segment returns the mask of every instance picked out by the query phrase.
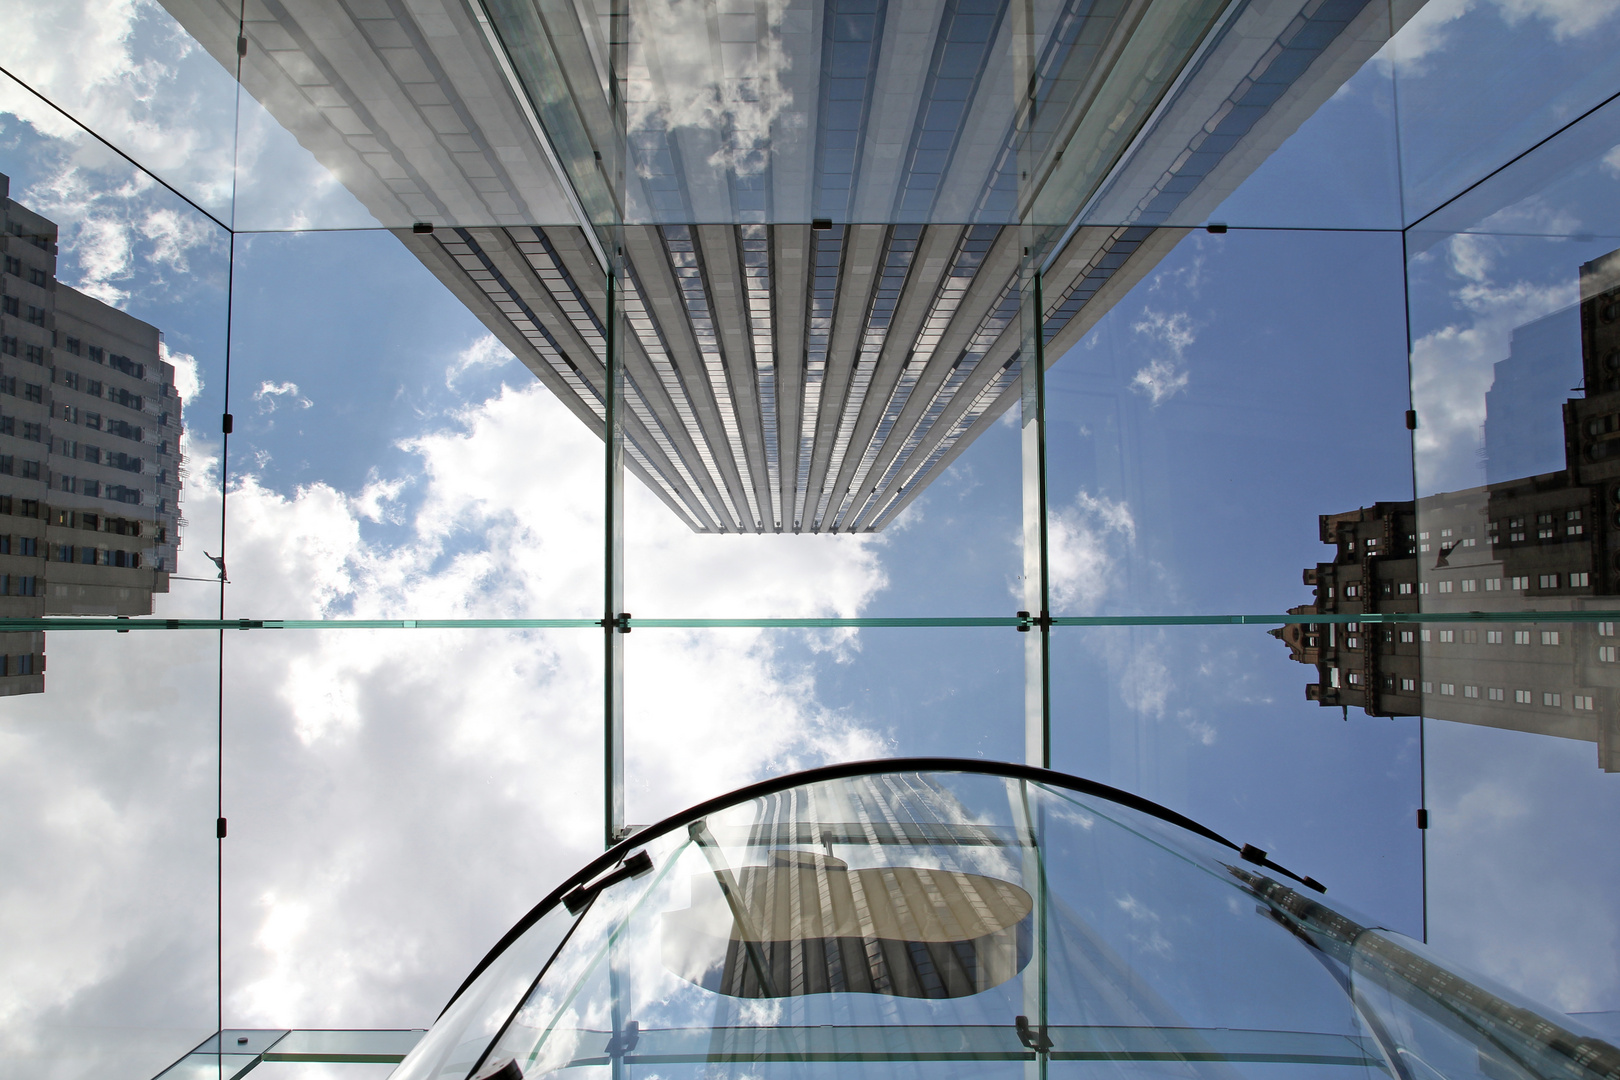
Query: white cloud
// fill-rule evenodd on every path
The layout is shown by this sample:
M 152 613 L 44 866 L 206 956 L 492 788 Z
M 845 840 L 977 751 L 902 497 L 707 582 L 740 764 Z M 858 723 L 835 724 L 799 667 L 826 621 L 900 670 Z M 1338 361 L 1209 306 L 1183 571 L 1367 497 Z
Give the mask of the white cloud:
M 1132 325 L 1133 331 L 1165 351 L 1165 355 L 1153 358 L 1135 374 L 1130 384 L 1132 390 L 1148 395 L 1154 407 L 1185 390 L 1189 383 L 1189 374 L 1180 367 L 1186 351 L 1197 340 L 1190 316 L 1187 312 L 1165 313 L 1144 307 L 1141 318 Z
M 1554 41 L 1561 43 L 1590 33 L 1620 14 L 1620 0 L 1428 0 L 1396 34 L 1379 54 L 1387 64 L 1391 59 L 1398 61 L 1407 77 L 1426 74 L 1428 66 L 1423 61 L 1442 52 L 1450 43 L 1449 27 L 1485 3 L 1511 28 L 1518 28 L 1529 19 L 1545 23 Z
M 259 403 L 261 411 L 273 411 L 283 404 L 303 409 L 312 408 L 313 402 L 301 394 L 296 383 L 286 381 L 279 383 L 263 381 L 253 395 L 253 400 Z
M 516 361 L 510 351 L 492 334 L 484 334 L 458 353 L 454 361 L 447 367 L 445 384 L 452 389 L 461 376 L 473 370 L 496 368 Z
M 803 126 L 803 114 L 792 113 L 793 97 L 781 79 L 793 62 L 782 46 L 781 31 L 787 0 L 761 0 L 762 25 L 751 15 L 723 14 L 722 40 L 718 44 L 711 35 L 709 10 L 698 0 L 643 0 L 633 15 L 638 27 L 630 64 L 633 74 L 627 89 L 627 120 L 630 131 L 694 128 L 715 133 L 721 145 L 708 159 L 709 167 L 729 169 L 739 176 L 753 176 L 767 168 L 775 125 Z
M 1186 389 L 1189 382 L 1189 374 L 1179 370 L 1171 363 L 1161 360 L 1154 360 L 1136 372 L 1130 384 L 1132 389 L 1147 395 L 1154 406 Z
M 1135 522 L 1126 503 L 1092 495 L 1082 489 L 1072 505 L 1058 508 L 1049 514 L 1048 533 L 1049 584 L 1054 610 L 1067 613 L 1086 614 L 1096 611 L 1108 594 L 1121 584 L 1120 575 L 1126 549 L 1135 542 Z

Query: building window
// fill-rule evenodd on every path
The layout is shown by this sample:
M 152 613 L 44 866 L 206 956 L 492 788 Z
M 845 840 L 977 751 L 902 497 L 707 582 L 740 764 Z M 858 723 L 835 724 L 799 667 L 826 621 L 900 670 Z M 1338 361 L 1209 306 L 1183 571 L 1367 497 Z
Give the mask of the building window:
M 1615 632 L 1615 623 L 1611 622 L 1600 622 L 1596 624 L 1597 634 L 1600 636 L 1614 636 Z
M 1542 697 L 1542 702 L 1544 706 L 1553 707 L 1557 707 L 1561 706 L 1561 694 L 1552 692 L 1543 692 Z
M 1560 632 L 1555 630 L 1551 631 L 1543 630 L 1540 636 L 1542 645 L 1551 645 L 1555 646 L 1560 644 Z
M 1419 585 L 1419 591 L 1420 595 L 1425 595 L 1429 594 L 1429 582 L 1421 582 Z
M 1400 681 L 1402 692 L 1415 692 L 1416 688 L 1416 681 L 1410 678 L 1402 678 Z
M 16 547 L 16 554 L 27 557 L 37 557 L 38 553 L 37 546 L 39 541 L 34 537 L 19 537 Z
M 0 313 L 12 316 L 20 316 L 20 300 L 16 296 L 9 296 L 0 297 Z
M 1466 629 L 1462 631 L 1463 637 L 1462 641 L 1466 644 L 1478 644 L 1478 631 L 1474 629 Z
M 1617 646 L 1600 646 L 1598 649 L 1598 658 L 1600 662 L 1613 663 L 1617 661 Z
M 1398 591 L 1400 595 L 1411 595 L 1413 592 L 1413 584 L 1411 583 L 1403 582 L 1398 585 Z
M 1594 697 L 1587 695 L 1572 695 L 1572 704 L 1574 709 L 1584 711 L 1593 711 L 1595 708 Z
M 55 555 L 56 561 L 70 563 L 74 561 L 74 548 L 70 545 L 57 545 Z
M 1476 699 L 1479 697 L 1479 687 L 1472 685 L 1464 685 L 1464 694 L 1465 698 Z
M 81 488 L 81 494 L 92 497 L 100 497 L 100 482 L 95 480 L 87 480 L 82 481 Z
M 1568 575 L 1568 586 L 1572 588 L 1589 587 L 1589 572 L 1577 572 Z
M 1415 639 L 1415 633 L 1411 630 L 1400 630 L 1400 641 L 1403 643 L 1412 643 Z
M 76 493 L 77 489 L 77 483 L 76 478 L 64 475 L 59 478 L 59 485 L 60 490 L 70 493 Z
M 1359 587 L 1353 584 L 1346 586 L 1344 591 L 1346 597 L 1356 597 L 1359 592 Z
M 44 394 L 42 384 L 24 384 L 24 396 L 25 400 L 36 403 L 43 403 Z
M 39 461 L 23 461 L 21 464 L 21 476 L 25 479 L 34 479 L 36 480 L 41 478 L 41 470 Z
M 80 339 L 71 336 L 65 337 L 64 350 L 73 355 L 79 355 L 81 352 L 81 344 Z
M 1440 531 L 1440 535 L 1442 539 L 1451 538 L 1454 534 L 1454 530 L 1451 528 L 1445 528 Z
M 1455 637 L 1455 630 L 1445 629 L 1439 632 L 1439 638 L 1441 643 L 1454 643 Z
M 1420 632 L 1421 641 L 1426 643 L 1432 641 L 1432 630 L 1428 628 L 1423 628 Z
M 1443 682 L 1440 685 L 1440 694 L 1444 696 L 1455 696 L 1455 684 Z
M 1580 521 L 1583 517 L 1583 512 L 1579 509 L 1571 509 L 1566 512 L 1566 521 Z
M 1524 590 L 1529 588 L 1529 576 L 1515 576 L 1510 578 L 1510 588 L 1515 591 Z
M 1527 645 L 1531 644 L 1530 635 L 1530 631 L 1526 630 L 1516 630 L 1514 633 L 1514 644 L 1519 645 Z
M 1348 673 L 1348 682 L 1352 685 L 1361 685 L 1362 681 L 1361 673 L 1352 671 Z
M 1438 582 L 1438 592 L 1442 594 L 1448 594 L 1453 592 L 1454 581 L 1446 580 Z
M 22 264 L 20 260 L 12 256 L 8 255 L 4 257 L 4 272 L 11 275 L 21 277 L 22 275 Z
M 1461 581 L 1461 591 L 1466 593 L 1478 591 L 1478 583 L 1477 579 L 1465 579 Z
M 1539 575 L 1539 588 L 1544 589 L 1557 589 L 1559 586 L 1559 575 L 1555 573 Z
M 1530 691 L 1526 690 L 1515 690 L 1515 702 L 1518 704 L 1532 704 L 1532 695 Z
M 1351 636 L 1346 638 L 1346 647 L 1349 649 L 1360 649 L 1360 642 L 1359 637 Z
M 1492 701 L 1505 701 L 1504 689 L 1500 688 L 1492 687 L 1487 690 L 1488 699 Z
M 1493 578 L 1491 579 L 1485 579 L 1485 591 L 1500 591 L 1502 588 L 1502 578 Z
M 1580 524 L 1567 525 L 1565 531 L 1567 536 L 1575 536 L 1584 534 L 1584 526 Z
M 45 325 L 45 309 L 30 304 L 27 309 L 26 321 L 33 325 L 41 327 Z

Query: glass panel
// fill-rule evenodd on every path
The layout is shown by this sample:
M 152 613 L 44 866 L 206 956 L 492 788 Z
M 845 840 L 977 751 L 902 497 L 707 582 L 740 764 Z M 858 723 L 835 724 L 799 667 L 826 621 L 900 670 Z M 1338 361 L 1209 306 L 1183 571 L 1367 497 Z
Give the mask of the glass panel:
M 1417 719 L 1375 719 L 1313 695 L 1320 672 L 1304 653 L 1287 648 L 1305 627 L 1269 631 L 1262 627 L 1058 627 L 1053 630 L 1053 767 L 1141 794 L 1273 854 L 1279 861 L 1326 884 L 1332 901 L 1350 903 L 1389 927 L 1422 934 L 1422 835 L 1415 826 L 1415 811 L 1422 805 L 1421 742 Z M 1378 632 L 1374 627 L 1357 627 L 1358 645 Z
M 1387 55 L 1381 54 L 1365 62 L 1335 90 L 1326 79 L 1313 84 L 1330 95 L 1300 121 L 1280 126 L 1287 137 L 1244 180 L 1229 184 L 1230 194 L 1210 210 L 1208 200 L 1187 203 L 1177 209 L 1176 222 L 1192 225 L 1204 223 L 1190 213 L 1201 206 L 1207 220 L 1237 227 L 1347 228 L 1399 228 L 1402 224 L 1402 201 L 1393 73 Z
M 531 988 L 538 972 L 544 969 L 559 944 L 574 925 L 574 916 L 559 905 L 545 914 L 493 960 L 489 967 L 447 1004 L 426 1036 L 420 1040 L 394 1075 L 399 1080 L 421 1080 L 467 1076 Z
M 0 245 L 0 616 L 10 619 L 209 614 L 217 611 L 217 588 L 196 568 L 209 541 L 188 531 L 217 520 L 218 482 L 181 409 L 218 410 L 225 327 L 227 235 L 211 220 L 58 115 L 48 116 L 8 78 L 0 84 L 0 196 L 4 219 Z M 12 996 L 0 1041 L 0 1073 L 72 1078 L 109 1075 L 151 1077 L 177 1061 L 218 1026 L 216 908 L 218 650 L 214 635 L 21 630 L 0 634 L 0 695 L 6 699 L 0 854 L 5 865 L 0 975 Z
M 600 631 L 416 630 L 250 631 L 225 635 L 226 725 L 224 784 L 230 827 L 224 888 L 224 983 L 227 1020 L 255 1025 L 279 1016 L 309 1027 L 337 1024 L 382 1026 L 403 1016 L 431 1022 L 487 947 L 600 845 Z M 468 1003 L 493 1009 L 510 989 L 498 971 Z M 487 696 L 467 693 L 462 677 L 486 688 Z M 446 874 L 443 869 L 469 859 L 466 873 Z M 543 953 L 549 928 L 529 939 Z M 478 1024 L 488 1015 L 473 1009 L 466 1023 Z M 434 914 L 457 912 L 447 927 Z
M 201 1042 L 216 1025 L 216 717 L 217 657 L 215 635 L 65 632 L 7 636 L 4 754 L 0 759 L 0 858 L 8 869 L 0 881 L 0 975 L 14 997 L 0 1037 L 0 1074 L 66 1077 L 155 1076 Z M 32 676 L 11 674 L 18 660 L 15 637 L 48 637 L 48 670 Z
M 1403 496 L 1411 490 L 1409 444 L 1401 422 L 1407 394 L 1398 235 L 1269 231 L 1190 235 L 1171 250 L 1155 270 L 1098 320 L 1085 305 L 1055 333 L 1050 319 L 1048 355 L 1067 350 L 1047 373 L 1049 537 L 1054 610 L 1057 615 L 1282 612 L 1306 600 L 1297 575 L 1325 555 L 1317 546 L 1318 515 Z M 1324 424 L 1357 431 L 1354 454 L 1334 454 L 1331 469 L 1320 458 L 1330 440 Z
M 1400 100 L 1401 162 L 1408 222 L 1414 222 L 1614 95 L 1620 75 L 1615 55 L 1600 44 L 1615 28 L 1615 10 L 1602 6 L 1511 5 L 1490 3 L 1465 6 L 1430 4 L 1417 11 L 1389 47 Z
M 394 1063 L 338 1062 L 298 1062 L 266 1060 L 254 1069 L 253 1075 L 278 1080 L 384 1080 L 395 1071 Z
M 1591 956 L 1581 943 L 1602 938 L 1618 921 L 1606 885 L 1619 869 L 1603 844 L 1591 848 L 1590 822 L 1610 813 L 1614 792 L 1604 773 L 1620 771 L 1620 712 L 1614 622 L 1474 622 L 1421 628 L 1421 654 L 1405 661 L 1421 684 L 1427 741 L 1431 939 L 1437 946 L 1503 981 L 1572 1012 L 1605 1008 L 1614 973 L 1608 959 Z M 1511 939 L 1501 930 L 1526 910 L 1527 875 L 1549 872 L 1588 849 L 1587 870 Z
M 194 1053 L 185 1057 L 160 1074 L 159 1080 L 235 1080 L 254 1067 L 259 1058 L 249 1055 L 220 1054 L 216 1053 Z M 130 1072 L 131 1077 L 139 1074 Z
M 856 630 L 636 629 L 626 640 L 626 712 L 628 821 L 643 826 L 700 801 L 793 767 L 892 756 L 940 755 L 1008 760 L 1022 755 L 1023 634 L 1008 626 L 988 628 L 872 628 Z
M 210 437 L 222 407 L 229 240 L 226 231 L 123 160 L 100 151 L 88 132 L 60 125 L 39 129 L 11 112 L 0 112 L 18 127 L 16 141 L 0 159 L 0 189 L 6 189 L 3 329 L 0 340 L 0 509 L 14 527 L 5 529 L 6 595 L 39 597 L 15 616 L 89 614 L 195 616 L 217 615 L 216 571 L 203 552 L 218 534 L 218 479 Z M 0 111 L 22 106 L 17 85 L 0 80 Z
M 1585 232 L 1608 218 L 1602 160 L 1613 142 L 1620 115 L 1606 108 L 1431 218 L 1435 230 L 1412 233 L 1408 271 L 1411 297 L 1418 501 L 1407 538 L 1416 561 L 1404 570 L 1405 588 L 1416 588 L 1424 611 L 1607 609 L 1620 587 L 1608 536 L 1616 510 L 1609 453 L 1617 376 L 1614 291 L 1619 284 L 1612 253 L 1620 244 L 1615 227 Z
M 450 262 L 451 230 L 401 241 L 386 232 L 338 232 L 237 239 L 231 510 L 232 617 L 464 618 L 469 617 L 600 618 L 601 442 L 552 392 L 558 376 L 489 299 L 477 301 L 485 325 L 424 268 Z M 514 347 L 549 380 L 543 383 L 512 356 Z M 508 244 L 502 257 L 522 258 Z
M 420 1041 L 425 1032 L 421 1030 L 302 1030 L 290 1032 L 273 1046 L 269 1058 L 305 1057 L 323 1058 L 404 1057 Z
M 627 609 L 642 617 L 767 617 L 1009 615 L 1018 606 L 1007 585 L 1018 565 L 1017 441 L 1012 430 L 995 424 L 1015 397 L 1017 338 L 1002 333 L 1016 312 L 1016 290 L 1009 288 L 1017 250 L 1013 231 L 952 226 L 829 228 L 741 226 L 736 228 L 626 230 L 637 294 L 629 297 L 629 471 L 638 477 L 637 454 L 667 463 L 656 485 L 629 484 Z M 693 532 L 882 533 L 878 536 L 725 538 Z
M 266 4 L 246 8 L 241 65 L 242 186 L 237 207 L 237 228 L 260 230 L 351 228 L 377 223 L 395 229 L 426 221 L 440 227 L 578 223 L 567 189 L 559 180 L 548 141 L 526 104 L 513 97 L 501 69 L 488 52 L 481 13 L 453 5 L 429 15 L 391 4 L 317 10 Z M 213 55 L 234 63 L 239 23 L 204 5 L 177 5 L 186 28 Z
M 1390 34 L 1386 5 L 1345 0 L 1337 3 L 1186 9 L 1185 39 L 1152 43 L 1160 51 L 1130 95 L 1128 119 L 1083 98 L 1089 112 L 1069 143 L 1050 146 L 1069 155 L 1053 162 L 1032 208 L 1039 225 L 1063 227 L 1071 221 L 1106 226 L 1198 225 L 1208 220 L 1270 226 L 1388 227 L 1400 224 L 1391 87 L 1387 65 L 1373 58 Z M 1118 125 L 1134 137 L 1127 148 L 1100 139 L 1094 149 L 1084 141 L 1088 125 Z M 1054 119 L 1049 101 L 1030 143 L 1045 153 L 1044 127 Z M 1226 202 L 1259 166 L 1254 191 Z M 1077 149 L 1094 175 L 1086 176 L 1074 165 Z M 1027 166 L 1032 177 L 1048 162 L 1035 155 Z M 1173 51 L 1201 34 L 1208 34 L 1184 55 Z M 1278 193 L 1274 201 L 1256 197 L 1265 189 Z M 1261 165 L 1278 148 L 1278 158 Z
M 21 4 L 7 11 L 7 31 L 0 45 L 0 65 L 7 73 L 0 110 L 11 113 L 41 136 L 72 139 L 72 152 L 43 158 L 39 164 L 57 175 L 62 195 L 71 199 L 78 185 L 75 166 L 104 172 L 117 157 L 128 159 L 155 178 L 221 224 L 230 223 L 235 157 L 235 88 L 231 72 L 197 48 L 171 14 L 155 3 L 101 7 L 97 4 Z M 116 261 L 116 245 L 106 250 Z M 184 238 L 170 233 L 170 242 Z

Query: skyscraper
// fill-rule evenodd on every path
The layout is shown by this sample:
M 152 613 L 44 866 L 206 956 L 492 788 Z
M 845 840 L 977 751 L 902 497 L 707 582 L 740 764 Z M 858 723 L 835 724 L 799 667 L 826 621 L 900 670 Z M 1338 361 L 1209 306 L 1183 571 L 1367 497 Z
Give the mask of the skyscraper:
M 165 0 L 178 21 L 241 78 L 243 85 L 431 269 L 590 428 L 605 430 L 606 268 L 614 263 L 623 341 L 626 464 L 686 523 L 701 532 L 845 532 L 883 529 L 1019 395 L 1026 351 L 1021 318 L 1030 267 L 1042 266 L 1046 362 L 1054 361 L 1357 69 L 1390 33 L 1390 10 L 1362 0 L 1316 0 L 1228 9 L 1193 2 L 1164 24 L 1143 20 L 1148 3 L 1103 8 L 1073 0 L 1035 14 L 995 0 L 952 0 L 944 5 L 723 3 L 719 51 L 682 28 L 678 7 L 497 6 L 253 7 L 239 26 L 237 6 L 215 0 Z
M 0 612 L 13 619 L 72 614 L 150 615 L 155 593 L 166 592 L 179 540 L 181 402 L 175 390 L 173 366 L 162 359 L 158 329 L 56 280 L 57 225 L 9 198 L 9 179 L 0 174 L 0 197 L 4 204 L 3 272 L 0 277 Z M 44 690 L 44 633 L 0 633 L 0 697 Z

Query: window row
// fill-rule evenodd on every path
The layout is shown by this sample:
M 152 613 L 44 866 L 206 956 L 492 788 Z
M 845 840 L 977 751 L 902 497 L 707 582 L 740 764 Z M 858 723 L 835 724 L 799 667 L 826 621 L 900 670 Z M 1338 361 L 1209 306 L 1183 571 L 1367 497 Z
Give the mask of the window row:
M 1424 680 L 1421 684 L 1423 694 L 1432 695 L 1438 690 L 1439 696 L 1457 696 L 1458 687 L 1456 683 Z M 1595 700 L 1592 695 L 1570 694 L 1571 704 L 1574 709 L 1580 711 L 1595 711 Z M 1559 691 L 1541 691 L 1540 703 L 1543 707 L 1562 708 L 1564 694 Z M 1513 689 L 1513 704 L 1534 705 L 1537 692 L 1527 689 Z M 1486 701 L 1506 702 L 1506 687 L 1484 687 Z M 1465 684 L 1461 688 L 1464 699 L 1481 699 L 1481 686 Z M 1403 692 L 1417 692 L 1418 680 L 1403 678 L 1399 681 Z
M 0 335 L 0 354 L 20 357 L 30 363 L 40 366 L 45 365 L 45 350 L 43 346 L 31 344 L 23 344 L 14 336 Z
M 38 590 L 39 586 L 38 578 L 34 575 L 0 574 L 0 595 L 31 597 L 42 595 Z
M 0 655 L 0 676 L 23 676 L 44 672 L 44 656 L 31 654 L 15 654 L 13 655 Z

